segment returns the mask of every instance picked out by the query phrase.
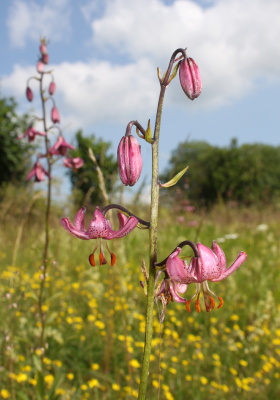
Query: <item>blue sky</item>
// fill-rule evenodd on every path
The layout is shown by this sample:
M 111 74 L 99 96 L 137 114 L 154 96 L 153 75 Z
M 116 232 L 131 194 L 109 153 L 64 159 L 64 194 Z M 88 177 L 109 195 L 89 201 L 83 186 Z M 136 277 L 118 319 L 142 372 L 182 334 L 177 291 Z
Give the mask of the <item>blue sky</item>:
M 21 112 L 40 109 L 36 100 L 30 105 L 24 97 L 27 78 L 35 72 L 40 36 L 47 36 L 49 43 L 48 49 L 57 87 L 55 99 L 61 115 L 61 127 L 66 138 L 71 141 L 77 129 L 82 128 L 85 134 L 93 133 L 113 143 L 112 151 L 116 151 L 118 143 L 129 121 L 136 118 L 144 127 L 150 117 L 153 124 L 159 91 L 156 68 L 166 69 L 171 55 L 177 47 L 187 47 L 189 56 L 195 59 L 200 68 L 203 82 L 202 96 L 192 102 L 182 92 L 177 79 L 173 81 L 167 91 L 162 125 L 160 170 L 165 168 L 172 150 L 181 142 L 189 138 L 195 140 L 205 140 L 213 144 L 226 146 L 234 136 L 241 143 L 261 142 L 276 145 L 280 144 L 279 126 L 280 54 L 279 48 L 280 26 L 280 4 L 279 0 L 120 0 L 9 0 L 0 0 L 0 44 L 2 51 L 0 66 L 1 96 L 15 96 Z M 142 141 L 142 150 L 145 167 L 143 176 L 149 174 L 150 147 Z

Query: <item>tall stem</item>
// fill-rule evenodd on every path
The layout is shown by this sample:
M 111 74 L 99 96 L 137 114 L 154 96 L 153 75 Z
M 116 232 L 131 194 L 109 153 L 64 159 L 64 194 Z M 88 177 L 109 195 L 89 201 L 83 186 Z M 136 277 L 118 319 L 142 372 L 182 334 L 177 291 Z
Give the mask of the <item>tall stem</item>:
M 51 182 L 51 170 L 52 166 L 49 154 L 49 141 L 47 133 L 46 113 L 45 104 L 44 92 L 43 87 L 43 78 L 44 74 L 42 74 L 40 80 L 40 94 L 42 106 L 42 118 L 44 130 L 46 134 L 45 139 L 45 147 L 47 162 L 47 168 L 49 176 L 48 179 L 47 194 L 47 198 L 45 216 L 45 240 L 43 254 L 43 258 L 41 268 L 41 277 L 39 293 L 38 302 L 39 314 L 41 326 L 40 341 L 40 346 L 44 349 L 45 339 L 44 341 L 45 323 L 45 316 L 43 310 L 43 296 L 44 292 L 46 275 L 47 271 L 48 263 L 49 239 L 49 223 L 51 204 L 51 191 L 52 187 Z
M 145 342 L 139 388 L 138 400 L 146 400 L 146 395 L 149 371 L 151 349 L 152 345 L 153 327 L 154 294 L 155 279 L 156 273 L 155 263 L 157 262 L 157 236 L 158 220 L 159 198 L 158 170 L 159 156 L 159 141 L 163 104 L 166 87 L 170 83 L 169 78 L 174 64 L 175 58 L 178 53 L 182 53 L 183 57 L 186 54 L 184 49 L 178 49 L 172 54 L 168 68 L 163 79 L 160 79 L 161 88 L 158 103 L 152 148 L 152 171 L 151 194 L 150 223 L 149 252 L 149 273 L 147 295 L 146 323 L 145 334 Z
M 148 378 L 153 330 L 153 320 L 154 298 L 154 290 L 156 270 L 154 265 L 157 261 L 157 235 L 158 219 L 159 197 L 158 172 L 158 156 L 159 142 L 160 128 L 164 95 L 166 87 L 162 85 L 161 89 L 158 104 L 155 126 L 154 137 L 154 141 L 152 145 L 152 175 L 151 198 L 150 220 L 149 255 L 149 273 L 147 297 L 146 324 L 145 337 L 145 345 L 144 349 L 141 374 L 138 398 L 140 400 L 144 400 L 146 397 L 147 382 Z

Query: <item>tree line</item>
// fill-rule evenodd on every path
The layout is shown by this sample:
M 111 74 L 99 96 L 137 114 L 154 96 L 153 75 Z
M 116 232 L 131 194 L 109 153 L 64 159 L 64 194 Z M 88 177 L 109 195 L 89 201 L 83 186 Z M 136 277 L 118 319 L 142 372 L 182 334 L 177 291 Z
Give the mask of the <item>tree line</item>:
M 168 166 L 159 179 L 163 182 L 167 181 L 188 165 L 189 169 L 176 185 L 176 194 L 169 197 L 169 189 L 162 189 L 162 202 L 184 204 L 193 202 L 208 207 L 220 201 L 229 202 L 239 205 L 266 204 L 280 200 L 280 146 L 272 146 L 264 144 L 244 144 L 239 146 L 236 140 L 232 139 L 230 145 L 225 147 L 215 146 L 203 141 L 186 141 L 179 144 L 172 152 Z M 70 152 L 72 157 L 82 157 L 85 162 L 84 167 L 78 170 L 68 170 L 67 175 L 71 182 L 75 202 L 81 204 L 86 201 L 94 205 L 105 201 L 100 190 L 96 167 L 88 155 L 88 149 L 91 148 L 96 158 L 97 164 L 103 172 L 106 190 L 109 195 L 117 191 L 117 163 L 116 156 L 110 153 L 111 143 L 98 138 L 94 135 L 84 137 L 81 130 L 75 134 L 76 149 Z M 23 128 L 31 118 L 27 115 L 19 116 L 16 111 L 17 105 L 13 98 L 0 98 L 0 188 L 8 184 L 25 186 L 30 184 L 25 179 L 32 163 L 32 155 L 34 151 L 34 145 L 17 139 L 22 133 Z

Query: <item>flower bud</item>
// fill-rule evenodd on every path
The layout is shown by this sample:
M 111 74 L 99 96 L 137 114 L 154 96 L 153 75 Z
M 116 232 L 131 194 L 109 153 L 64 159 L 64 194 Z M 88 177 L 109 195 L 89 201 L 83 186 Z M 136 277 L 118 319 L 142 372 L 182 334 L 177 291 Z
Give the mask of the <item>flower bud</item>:
M 40 46 L 39 48 L 40 52 L 42 55 L 47 54 L 47 47 L 45 42 L 43 41 L 42 41 Z
M 42 60 L 38 61 L 37 66 L 37 72 L 41 74 L 44 72 L 44 65 L 42 61 L 40 61 Z
M 56 123 L 60 123 L 60 116 L 57 108 L 54 106 L 51 111 L 51 119 L 54 124 Z
M 139 144 L 136 138 L 131 135 L 125 135 L 121 140 L 119 144 L 117 153 L 118 157 L 118 161 L 119 173 L 122 183 L 125 185 L 133 186 L 138 180 L 141 174 L 142 168 L 141 146 Z
M 182 89 L 188 97 L 189 99 L 193 100 L 199 96 L 201 92 L 202 88 L 202 84 L 199 69 L 195 61 L 191 58 L 185 58 L 180 62 L 179 71 L 179 77 Z
M 29 102 L 32 102 L 33 98 L 33 93 L 30 87 L 28 86 L 27 85 L 26 92 L 26 96 Z
M 49 86 L 49 89 L 48 90 L 50 95 L 53 95 L 56 89 L 56 85 L 54 81 L 52 81 Z
M 49 62 L 49 56 L 46 52 L 46 54 L 43 54 L 41 58 L 41 60 L 43 63 L 44 64 L 48 64 Z

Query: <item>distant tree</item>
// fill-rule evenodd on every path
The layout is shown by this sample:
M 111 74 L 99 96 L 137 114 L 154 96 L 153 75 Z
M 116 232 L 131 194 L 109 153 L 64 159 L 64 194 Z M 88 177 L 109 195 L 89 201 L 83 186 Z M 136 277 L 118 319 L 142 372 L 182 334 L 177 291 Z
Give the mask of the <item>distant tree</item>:
M 69 170 L 68 174 L 69 174 L 74 194 L 74 201 L 80 205 L 84 205 L 86 203 L 90 203 L 94 205 L 104 205 L 104 199 L 100 190 L 98 176 L 95 165 L 89 157 L 88 149 L 91 148 L 96 158 L 98 165 L 101 169 L 104 176 L 106 192 L 110 195 L 114 188 L 114 184 L 116 180 L 118 171 L 117 161 L 114 155 L 108 153 L 111 146 L 111 143 L 95 137 L 95 135 L 84 137 L 82 132 L 80 129 L 76 134 L 76 149 L 69 152 L 72 157 L 81 157 L 84 161 L 84 166 L 77 171 Z
M 205 142 L 186 142 L 180 143 L 172 153 L 168 168 L 162 176 L 160 180 L 164 181 L 168 180 L 187 165 L 190 167 L 184 177 L 177 184 L 177 193 L 176 202 L 181 204 L 194 201 L 201 205 L 209 206 L 221 199 L 227 202 L 230 201 L 240 204 L 244 204 L 248 205 L 258 203 L 267 203 L 280 198 L 280 148 L 262 144 L 247 144 L 239 146 L 234 138 L 229 147 L 224 147 L 212 146 Z M 168 200 L 168 192 L 163 192 L 164 200 Z
M 0 187 L 8 183 L 15 184 L 26 184 L 26 176 L 31 165 L 31 145 L 25 141 L 16 138 L 21 135 L 28 125 L 28 116 L 26 115 L 21 117 L 17 115 L 16 110 L 17 105 L 13 98 L 0 98 L 0 176 Z

